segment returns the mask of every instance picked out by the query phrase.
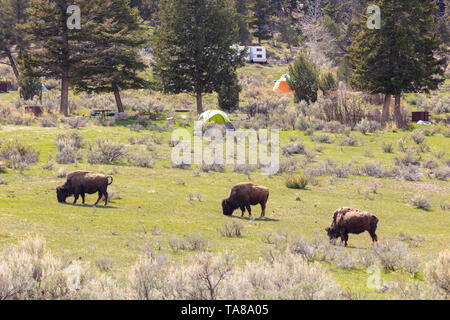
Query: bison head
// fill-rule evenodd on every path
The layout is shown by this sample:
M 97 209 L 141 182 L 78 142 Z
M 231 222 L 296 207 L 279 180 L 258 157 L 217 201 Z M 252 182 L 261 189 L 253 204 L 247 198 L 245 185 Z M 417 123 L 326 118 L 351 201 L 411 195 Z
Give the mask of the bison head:
M 66 198 L 70 196 L 70 192 L 63 187 L 64 186 L 60 186 L 56 188 L 57 198 L 58 202 L 63 203 L 65 203 L 66 199 Z
M 339 236 L 339 234 L 336 229 L 335 229 L 331 227 L 327 227 L 325 230 L 327 233 L 329 237 L 331 243 L 335 238 L 336 240 Z
M 224 199 L 222 202 L 222 206 L 223 212 L 224 215 L 231 216 L 234 210 L 233 206 L 230 204 L 228 199 Z

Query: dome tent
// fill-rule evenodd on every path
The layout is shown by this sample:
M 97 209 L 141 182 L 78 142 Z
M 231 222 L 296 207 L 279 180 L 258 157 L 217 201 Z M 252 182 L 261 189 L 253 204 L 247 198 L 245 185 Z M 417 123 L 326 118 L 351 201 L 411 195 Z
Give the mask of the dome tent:
M 272 91 L 277 92 L 290 93 L 294 93 L 294 91 L 290 89 L 289 84 L 288 82 L 290 78 L 288 74 L 285 74 L 281 76 L 281 77 L 275 84 Z
M 232 125 L 231 121 L 226 113 L 220 110 L 216 109 L 211 109 L 206 111 L 200 115 L 198 120 L 203 122 L 204 123 L 210 122 L 219 123 L 224 123 L 224 124 L 228 130 L 229 129 L 234 130 L 234 126 Z

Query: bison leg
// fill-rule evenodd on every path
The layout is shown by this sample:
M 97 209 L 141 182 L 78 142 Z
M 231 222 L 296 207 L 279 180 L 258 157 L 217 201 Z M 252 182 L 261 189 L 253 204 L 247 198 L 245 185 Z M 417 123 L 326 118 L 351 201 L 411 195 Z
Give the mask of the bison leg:
M 370 235 L 372 239 L 372 242 L 373 244 L 378 241 L 377 236 L 375 232 L 376 231 L 369 231 Z
M 85 204 L 85 193 L 81 193 L 82 200 L 82 204 Z
M 347 247 L 348 240 L 349 238 L 347 232 L 344 236 L 345 243 L 345 247 Z
M 242 212 L 241 217 L 243 217 L 245 212 L 245 206 L 241 206 L 240 208 Z
M 106 191 L 104 191 L 105 202 L 105 206 L 107 206 L 108 200 L 108 192 Z
M 100 190 L 98 193 L 98 198 L 94 205 L 95 207 L 101 199 L 103 195 L 103 194 Z
M 76 193 L 74 195 L 74 200 L 73 205 L 75 205 L 79 197 L 79 195 L 80 194 Z
M 246 205 L 246 208 L 249 214 L 249 217 L 251 217 L 251 206 L 250 205 Z
M 266 205 L 265 203 L 261 203 L 261 206 L 262 210 L 260 218 L 265 217 L 265 211 Z
M 348 233 L 346 233 L 343 229 L 340 233 L 341 243 L 344 242 L 345 246 L 347 246 L 348 237 Z

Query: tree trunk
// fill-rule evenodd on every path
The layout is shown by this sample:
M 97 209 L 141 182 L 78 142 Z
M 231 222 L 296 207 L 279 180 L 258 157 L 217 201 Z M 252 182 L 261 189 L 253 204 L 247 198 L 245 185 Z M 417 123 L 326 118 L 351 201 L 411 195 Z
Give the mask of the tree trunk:
M 60 112 L 62 115 L 67 116 L 68 114 L 68 106 L 69 86 L 69 80 L 67 76 L 61 78 L 61 95 Z
M 202 99 L 202 94 L 201 92 L 197 92 L 196 98 L 197 104 L 197 112 L 199 116 L 202 112 L 203 114 Z
M 113 87 L 115 99 L 117 107 L 119 113 L 123 113 L 124 111 L 123 105 L 122 103 L 120 94 L 119 89 L 116 84 L 113 84 L 112 87 Z
M 387 123 L 385 122 L 389 121 L 390 113 L 391 95 L 392 94 L 386 94 L 385 97 L 382 114 L 382 123 Z
M 397 125 L 400 129 L 403 125 L 403 121 L 401 113 L 401 94 L 396 94 L 395 97 L 394 116 Z
M 12 56 L 11 52 L 8 52 L 7 55 L 10 62 L 10 64 L 12 68 L 16 78 L 18 81 L 19 76 L 19 72 L 14 60 L 13 56 Z

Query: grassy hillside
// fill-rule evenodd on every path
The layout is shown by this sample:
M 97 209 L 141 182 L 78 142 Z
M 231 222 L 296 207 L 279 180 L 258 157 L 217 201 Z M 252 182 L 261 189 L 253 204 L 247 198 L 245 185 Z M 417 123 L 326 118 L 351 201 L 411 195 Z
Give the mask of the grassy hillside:
M 37 234 L 46 238 L 49 246 L 54 251 L 69 258 L 95 262 L 108 257 L 114 261 L 113 271 L 121 272 L 135 262 L 142 246 L 149 243 L 180 258 L 189 254 L 184 251 L 172 252 L 168 242 L 171 237 L 198 234 L 208 242 L 206 250 L 212 252 L 233 251 L 242 263 L 246 260 L 256 260 L 273 249 L 273 245 L 262 242 L 266 237 L 287 233 L 290 239 L 301 238 L 327 240 L 324 228 L 330 224 L 332 212 L 337 208 L 347 206 L 363 209 L 374 213 L 380 220 L 378 234 L 381 243 L 400 240 L 403 234 L 419 241 L 409 250 L 423 261 L 434 259 L 441 250 L 448 249 L 450 224 L 448 213 L 440 205 L 448 202 L 449 186 L 447 181 L 425 178 L 418 182 L 350 175 L 346 178 L 323 176 L 305 190 L 286 189 L 285 180 L 288 175 L 266 176 L 255 171 L 250 174 L 250 181 L 270 187 L 270 194 L 266 219 L 239 218 L 236 211 L 233 218 L 222 216 L 220 203 L 235 183 L 249 180 L 246 174 L 232 172 L 232 168 L 226 168 L 225 172 L 203 172 L 194 169 L 176 169 L 171 166 L 169 141 L 170 133 L 154 133 L 146 130 L 135 132 L 126 127 L 117 125 L 113 127 L 93 126 L 77 130 L 85 139 L 83 160 L 76 165 L 55 165 L 49 171 L 42 168 L 56 152 L 54 141 L 57 135 L 68 129 L 54 128 L 3 126 L 0 132 L 1 140 L 19 139 L 26 142 L 40 153 L 39 163 L 22 172 L 10 170 L 0 175 L 0 245 L 14 243 L 28 234 Z M 339 146 L 337 142 L 333 144 L 323 144 L 311 141 L 311 137 L 298 132 L 281 132 L 281 146 L 292 140 L 302 141 L 309 150 L 321 145 L 322 150 L 308 167 L 329 159 L 340 163 L 380 161 L 390 167 L 396 154 L 383 153 L 382 141 L 394 141 L 410 133 L 379 133 L 365 135 L 354 133 L 359 139 L 358 146 Z M 127 144 L 129 148 L 144 151 L 144 146 L 129 146 L 129 138 L 142 136 L 151 133 L 165 140 L 153 150 L 157 153 L 153 168 L 138 168 L 124 162 L 111 165 L 89 165 L 86 160 L 86 145 L 98 138 L 107 138 Z M 68 170 L 91 170 L 113 175 L 113 199 L 108 207 L 92 207 L 97 195 L 87 196 L 87 205 L 58 204 L 54 188 L 65 180 L 56 176 L 62 167 Z M 332 264 L 323 263 L 331 270 L 336 281 L 343 286 L 375 296 L 384 297 L 382 293 L 369 291 L 365 285 L 368 276 L 364 268 L 338 269 Z M 344 250 L 355 256 L 371 247 L 370 236 L 366 233 L 361 235 L 350 235 L 350 246 Z M 218 230 L 229 219 L 239 221 L 244 227 L 243 236 L 236 238 L 226 238 L 221 236 Z M 426 138 L 426 143 L 432 146 L 434 151 L 445 152 L 449 140 L 440 133 Z M 426 211 L 413 206 L 408 199 L 419 194 L 430 196 L 431 209 Z M 384 274 L 385 279 L 409 277 L 400 272 Z M 261 209 L 253 207 L 254 216 L 258 217 Z M 292 156 L 300 163 L 306 156 Z M 424 158 L 435 158 L 430 151 Z M 337 141 L 343 139 L 344 135 L 336 135 Z

